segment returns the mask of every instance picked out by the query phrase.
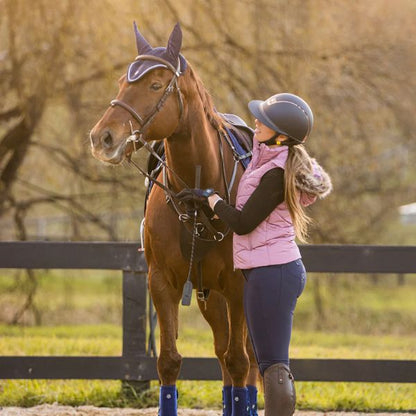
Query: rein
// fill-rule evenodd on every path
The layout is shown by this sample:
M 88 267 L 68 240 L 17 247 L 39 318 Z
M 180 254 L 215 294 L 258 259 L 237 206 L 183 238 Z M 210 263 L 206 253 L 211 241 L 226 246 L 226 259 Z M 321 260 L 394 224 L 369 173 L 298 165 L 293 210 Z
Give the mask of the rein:
M 167 176 L 167 170 L 173 173 L 182 183 L 186 189 L 190 189 L 189 185 L 173 170 L 165 162 L 144 139 L 139 138 L 139 140 L 150 154 L 157 158 L 163 168 L 163 183 L 159 181 L 152 175 L 142 169 L 135 161 L 130 158 L 129 163 L 135 167 L 144 176 L 151 182 L 160 187 L 165 193 L 165 198 L 167 203 L 170 203 L 175 212 L 177 213 L 179 221 L 184 223 L 188 221 L 199 211 L 202 222 L 198 222 L 197 225 L 193 232 L 199 240 L 206 241 L 214 241 L 221 242 L 230 231 L 229 227 L 223 232 L 216 230 L 212 225 L 209 218 L 207 216 L 203 211 L 196 208 L 191 215 L 187 212 L 182 212 L 176 202 L 178 198 L 176 193 L 172 191 L 169 187 Z M 204 228 L 212 233 L 212 239 L 205 238 L 201 235 Z M 224 176 L 224 181 L 226 185 L 227 201 L 230 191 Z M 221 159 L 224 163 L 222 148 L 222 144 L 220 144 L 221 152 L 220 150 Z M 225 176 L 225 167 L 223 163 L 223 173 Z

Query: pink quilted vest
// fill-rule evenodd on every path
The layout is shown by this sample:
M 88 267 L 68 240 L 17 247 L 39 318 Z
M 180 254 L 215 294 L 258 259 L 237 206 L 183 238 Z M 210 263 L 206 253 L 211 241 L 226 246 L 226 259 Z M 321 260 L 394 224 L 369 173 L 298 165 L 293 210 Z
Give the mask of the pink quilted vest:
M 301 257 L 299 249 L 295 241 L 295 233 L 290 214 L 284 201 L 253 231 L 245 235 L 233 235 L 233 245 L 234 267 L 240 269 L 248 269 L 263 266 L 288 263 Z M 252 160 L 239 182 L 236 204 L 236 208 L 241 210 L 245 203 L 258 185 L 262 177 L 268 170 L 279 167 L 284 169 L 288 155 L 288 146 L 272 148 L 260 143 L 254 139 L 253 144 L 253 155 Z

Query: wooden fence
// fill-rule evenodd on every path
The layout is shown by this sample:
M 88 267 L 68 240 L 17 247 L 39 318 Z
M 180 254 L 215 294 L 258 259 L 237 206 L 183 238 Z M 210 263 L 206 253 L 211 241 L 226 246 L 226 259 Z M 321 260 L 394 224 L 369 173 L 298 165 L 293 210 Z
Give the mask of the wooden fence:
M 142 253 L 137 251 L 139 245 L 131 243 L 61 243 L 39 242 L 0 242 L 0 268 L 15 269 L 107 269 L 121 270 L 123 282 L 123 347 L 121 356 L 0 356 L 0 379 L 117 379 L 127 381 L 145 381 L 157 379 L 156 358 L 146 356 L 146 329 L 147 325 L 146 306 L 147 293 L 146 274 L 147 267 Z M 416 273 L 416 247 L 398 246 L 356 246 L 317 245 L 300 247 L 307 272 L 356 273 Z M 403 382 L 408 383 L 416 383 L 416 360 L 323 359 L 293 359 L 290 364 L 296 380 L 307 381 Z M 184 357 L 179 379 L 196 380 L 221 380 L 221 375 L 219 364 L 215 358 L 188 358 Z

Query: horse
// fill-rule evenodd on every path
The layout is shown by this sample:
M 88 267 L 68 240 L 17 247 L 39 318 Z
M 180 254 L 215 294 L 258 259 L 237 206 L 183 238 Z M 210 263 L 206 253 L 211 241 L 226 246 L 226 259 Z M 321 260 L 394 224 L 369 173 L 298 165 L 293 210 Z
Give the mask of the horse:
M 153 48 L 142 35 L 134 22 L 134 28 L 138 54 L 119 81 L 119 92 L 89 134 L 93 157 L 114 166 L 126 160 L 130 161 L 135 150 L 145 147 L 163 164 L 156 177 L 151 177 L 152 186 L 145 209 L 144 250 L 148 268 L 148 286 L 157 314 L 160 330 L 160 351 L 157 361 L 157 369 L 160 381 L 159 416 L 177 415 L 177 395 L 176 382 L 179 376 L 182 358 L 177 349 L 179 304 L 192 294 L 190 287 L 198 287 L 198 303 L 200 311 L 212 329 L 216 356 L 220 362 L 223 384 L 223 414 L 227 416 L 257 415 L 256 384 L 258 369 L 247 333 L 243 309 L 243 274 L 238 270 L 234 270 L 232 256 L 232 232 L 219 220 L 212 217 L 205 207 L 186 206 L 175 197 L 180 190 L 196 187 L 211 187 L 231 203 L 235 202 L 237 183 L 243 171 L 231 146 L 225 144 L 225 130 L 228 123 L 214 108 L 213 101 L 196 72 L 181 54 L 182 32 L 179 23 L 172 30 L 166 47 Z M 165 155 L 164 159 L 155 153 L 150 143 L 158 143 L 163 141 Z

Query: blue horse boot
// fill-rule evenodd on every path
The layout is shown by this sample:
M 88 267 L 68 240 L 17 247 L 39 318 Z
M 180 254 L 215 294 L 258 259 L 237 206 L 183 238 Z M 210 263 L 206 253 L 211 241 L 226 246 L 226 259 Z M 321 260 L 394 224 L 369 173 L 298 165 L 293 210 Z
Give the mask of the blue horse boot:
M 171 385 L 165 386 L 162 385 L 160 388 L 159 405 L 159 409 L 158 416 L 177 416 L 177 403 L 178 393 L 175 385 Z
M 245 387 L 232 387 L 232 411 L 231 416 L 250 416 L 250 406 L 248 393 L 248 389 Z
M 250 412 L 250 416 L 258 416 L 257 409 L 258 409 L 257 404 L 257 394 L 258 390 L 257 390 L 256 386 L 252 385 L 247 385 L 248 394 L 249 398 Z
M 223 387 L 222 393 L 223 405 L 223 416 L 232 416 L 232 386 L 226 386 Z

